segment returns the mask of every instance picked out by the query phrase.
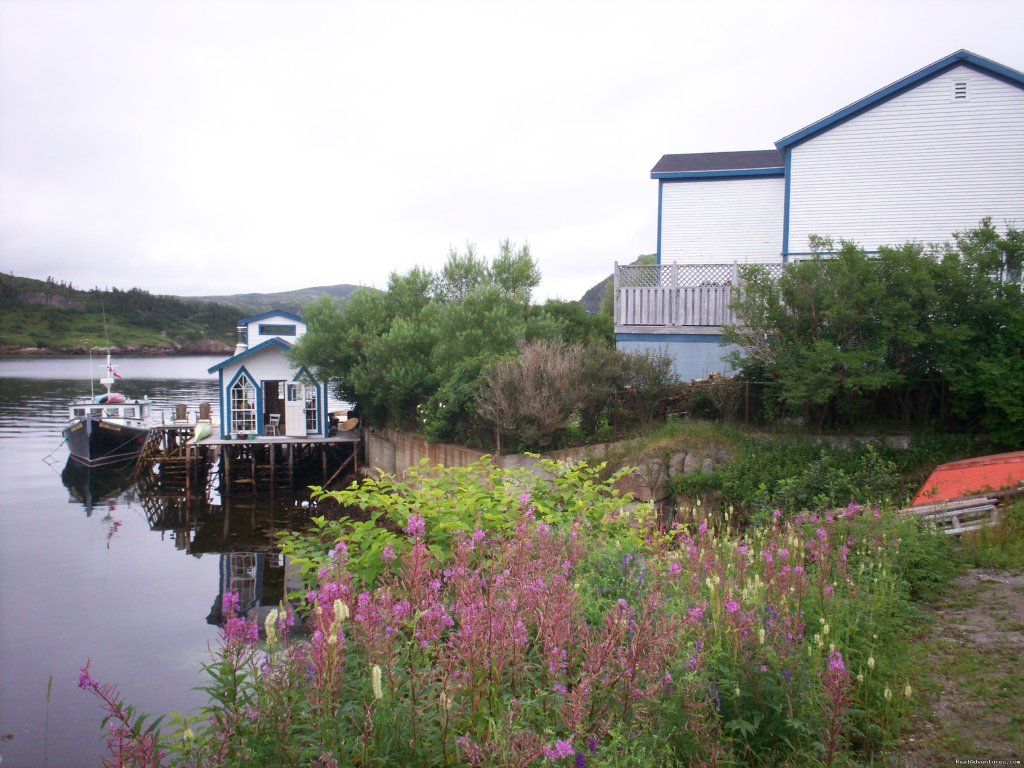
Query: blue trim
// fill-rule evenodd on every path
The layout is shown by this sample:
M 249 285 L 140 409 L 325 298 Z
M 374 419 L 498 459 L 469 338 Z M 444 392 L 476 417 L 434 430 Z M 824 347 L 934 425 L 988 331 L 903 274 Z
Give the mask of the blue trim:
M 790 252 L 787 256 L 798 257 L 808 257 L 818 255 L 810 251 L 803 251 L 801 252 Z M 877 255 L 881 252 L 877 250 L 861 249 L 867 255 Z M 823 255 L 834 255 L 836 251 L 830 251 L 828 252 L 824 252 Z
M 229 365 L 244 359 L 272 345 L 284 350 L 291 350 L 291 345 L 279 338 L 275 337 L 248 349 L 221 362 L 209 368 L 207 373 L 213 373 L 218 371 Z
M 320 383 L 317 380 L 310 372 L 305 366 L 301 366 L 296 372 L 292 380 L 294 382 L 299 381 L 301 376 L 307 376 L 308 380 L 317 385 Z
M 662 227 L 663 205 L 663 192 L 664 182 L 659 179 L 658 190 L 658 211 L 657 234 L 656 264 L 660 266 L 662 259 Z
M 644 333 L 615 333 L 615 342 L 624 342 L 681 343 L 707 342 L 720 343 L 722 334 L 666 334 Z
M 791 190 L 791 169 L 792 155 L 791 151 L 788 147 L 784 152 L 784 176 L 785 180 L 784 203 L 784 213 L 782 243 L 782 260 L 783 264 L 787 263 L 789 248 L 789 234 L 790 212 Z
M 227 430 L 228 422 L 225 416 L 226 412 L 225 397 L 225 391 L 223 383 L 223 371 L 218 371 L 218 382 L 221 420 L 221 437 L 226 438 L 229 433 Z
M 302 323 L 306 322 L 298 315 L 290 312 L 279 310 L 271 310 L 251 317 L 243 318 L 237 321 L 238 324 L 247 324 L 272 317 L 281 317 L 294 320 Z
M 329 437 L 330 429 L 328 393 L 328 387 L 326 383 L 320 384 L 322 409 L 321 430 L 322 436 Z
M 651 173 L 651 179 L 679 181 L 751 177 L 780 176 L 784 174 L 784 167 L 767 167 L 763 168 L 739 169 L 708 170 L 704 171 L 656 172 Z
M 964 65 L 1018 87 L 1024 88 L 1024 73 L 1019 72 L 965 50 L 960 50 L 887 86 L 848 106 L 804 128 L 777 141 L 775 145 L 780 151 L 803 142 L 820 133 L 837 126 L 885 102 L 894 98 L 926 81 L 944 73 L 957 66 Z

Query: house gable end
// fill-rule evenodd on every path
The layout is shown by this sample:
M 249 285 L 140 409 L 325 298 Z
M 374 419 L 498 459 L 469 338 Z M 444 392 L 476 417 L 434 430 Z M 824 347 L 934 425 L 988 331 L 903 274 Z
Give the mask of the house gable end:
M 968 51 L 960 50 L 833 113 L 777 141 L 776 146 L 779 151 L 787 152 L 795 146 L 860 115 L 958 66 L 963 66 L 985 75 L 1024 89 L 1024 74 Z

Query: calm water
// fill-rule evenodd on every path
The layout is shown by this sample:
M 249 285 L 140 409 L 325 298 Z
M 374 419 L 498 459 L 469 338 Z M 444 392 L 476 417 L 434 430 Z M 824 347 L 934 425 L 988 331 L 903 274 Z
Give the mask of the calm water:
M 0 360 L 0 742 L 3 768 L 27 766 L 96 766 L 103 748 L 98 701 L 77 688 L 78 670 L 89 658 L 95 679 L 117 683 L 124 697 L 145 712 L 190 711 L 203 704 L 202 694 L 191 689 L 202 682 L 198 666 L 208 658 L 208 645 L 218 637 L 214 610 L 227 578 L 248 579 L 252 605 L 275 601 L 283 590 L 284 572 L 268 540 L 273 529 L 301 526 L 309 514 L 295 500 L 241 512 L 200 503 L 186 510 L 180 497 L 141 496 L 124 473 L 66 473 L 67 453 L 61 437 L 68 400 L 89 393 L 89 377 L 100 360 L 66 359 Z M 124 378 L 117 389 L 131 396 L 147 395 L 169 413 L 178 401 L 194 407 L 205 400 L 217 407 L 216 379 L 205 371 L 220 358 L 126 358 L 115 361 Z M 52 676 L 52 696 L 47 704 L 47 686 Z

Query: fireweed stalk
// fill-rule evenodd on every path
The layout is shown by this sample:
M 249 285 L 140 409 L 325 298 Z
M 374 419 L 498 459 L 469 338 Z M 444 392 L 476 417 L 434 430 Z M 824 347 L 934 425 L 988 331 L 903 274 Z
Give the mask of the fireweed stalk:
M 235 598 L 226 597 L 222 646 L 207 670 L 212 679 L 207 719 L 189 750 L 155 750 L 160 738 L 123 731 L 119 749 L 151 750 L 151 765 L 334 764 L 603 765 L 628 752 L 653 757 L 645 749 L 670 749 L 679 762 L 710 765 L 722 762 L 765 764 L 823 759 L 829 765 L 851 741 L 844 732 L 853 715 L 885 726 L 882 690 L 904 690 L 905 676 L 886 641 L 886 617 L 899 616 L 905 594 L 891 585 L 902 536 L 923 535 L 868 510 L 849 509 L 773 522 L 739 536 L 701 521 L 664 531 L 647 522 L 637 522 L 628 550 L 597 523 L 582 518 L 556 528 L 538 519 L 533 497 L 523 494 L 509 532 L 471 530 L 455 537 L 442 562 L 435 555 L 423 516 L 408 515 L 402 539 L 380 551 L 380 573 L 373 585 L 355 588 L 344 541 L 331 549 L 306 596 L 308 637 L 289 638 L 290 611 L 280 612 L 260 649 L 255 625 L 238 616 Z M 863 690 L 848 670 L 869 666 L 871 691 Z

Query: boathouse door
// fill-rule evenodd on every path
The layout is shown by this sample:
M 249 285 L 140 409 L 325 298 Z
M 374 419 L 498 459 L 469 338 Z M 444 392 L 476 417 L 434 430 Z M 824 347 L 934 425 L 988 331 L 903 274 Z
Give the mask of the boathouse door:
M 285 415 L 285 406 L 284 397 L 286 381 L 277 381 L 269 380 L 263 382 L 263 408 L 264 414 L 263 418 L 264 430 L 266 434 L 266 426 L 269 424 L 271 415 L 278 415 L 283 422 Z
M 302 382 L 288 382 L 287 387 L 286 409 L 285 420 L 285 435 L 296 437 L 303 437 L 307 435 L 306 422 L 306 407 L 305 388 Z

